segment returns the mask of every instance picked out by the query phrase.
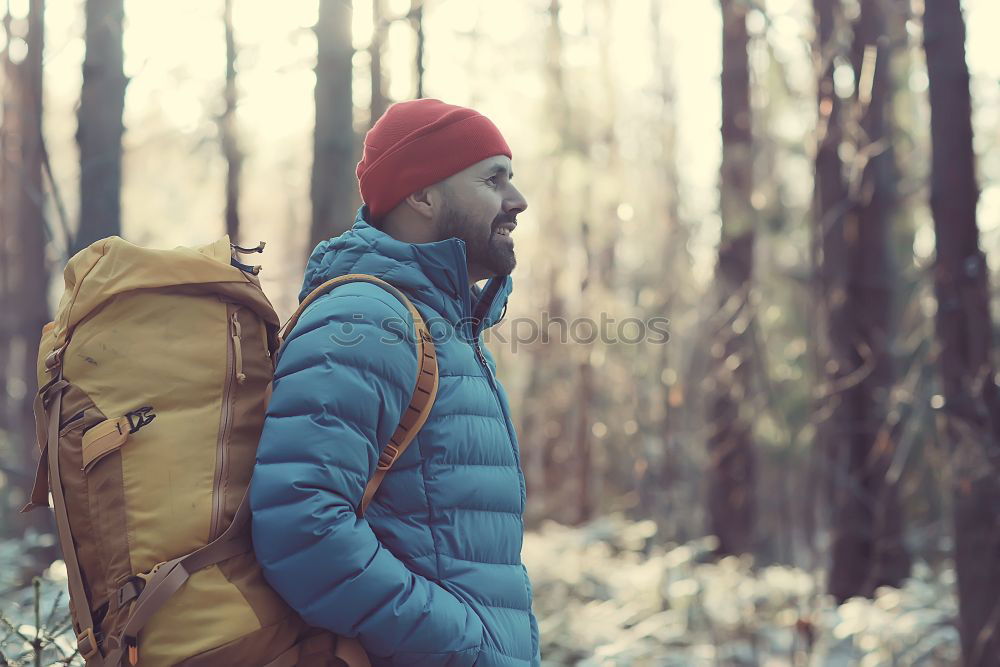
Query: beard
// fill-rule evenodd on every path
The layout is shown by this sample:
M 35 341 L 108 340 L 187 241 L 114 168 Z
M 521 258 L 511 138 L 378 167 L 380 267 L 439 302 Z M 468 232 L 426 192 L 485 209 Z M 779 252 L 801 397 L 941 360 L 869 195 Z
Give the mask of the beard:
M 513 222 L 514 216 L 503 214 L 496 217 L 487 228 L 471 219 L 466 215 L 449 206 L 443 212 L 439 228 L 441 241 L 453 237 L 461 239 L 465 242 L 467 263 L 471 271 L 472 267 L 478 267 L 495 276 L 502 276 L 510 274 L 516 266 L 516 258 L 511 243 L 495 233 L 497 226 L 506 222 Z

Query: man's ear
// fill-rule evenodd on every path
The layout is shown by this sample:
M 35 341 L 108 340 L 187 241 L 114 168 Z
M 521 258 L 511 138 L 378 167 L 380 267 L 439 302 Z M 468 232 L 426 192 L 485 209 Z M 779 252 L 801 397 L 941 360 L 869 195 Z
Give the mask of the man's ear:
M 412 209 L 421 216 L 430 220 L 434 218 L 434 209 L 436 208 L 437 202 L 431 187 L 425 187 L 407 196 L 404 202 Z

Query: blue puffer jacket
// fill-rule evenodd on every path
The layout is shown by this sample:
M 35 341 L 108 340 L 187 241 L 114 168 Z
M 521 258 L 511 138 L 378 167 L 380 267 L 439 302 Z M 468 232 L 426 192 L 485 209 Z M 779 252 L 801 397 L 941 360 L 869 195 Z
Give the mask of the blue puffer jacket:
M 349 272 L 377 275 L 406 293 L 425 319 L 436 342 L 440 379 L 436 401 L 425 425 L 386 477 L 362 520 L 355 515 L 363 490 L 414 389 L 418 361 L 412 340 L 401 341 L 399 332 L 412 330 L 412 316 L 395 298 L 373 284 L 346 284 L 309 306 L 290 336 L 279 360 L 251 487 L 254 547 L 268 581 L 310 623 L 360 640 L 376 665 L 496 665 L 521 667 L 539 664 L 538 627 L 531 610 L 531 586 L 521 558 L 525 488 L 507 397 L 496 376 L 493 358 L 481 342 L 481 332 L 499 320 L 511 289 L 511 277 L 490 279 L 482 290 L 468 287 L 465 244 L 458 238 L 427 244 L 405 244 L 366 224 L 361 211 L 351 230 L 316 247 L 309 261 L 301 298 L 324 281 Z M 482 314 L 480 326 L 473 326 L 473 316 Z

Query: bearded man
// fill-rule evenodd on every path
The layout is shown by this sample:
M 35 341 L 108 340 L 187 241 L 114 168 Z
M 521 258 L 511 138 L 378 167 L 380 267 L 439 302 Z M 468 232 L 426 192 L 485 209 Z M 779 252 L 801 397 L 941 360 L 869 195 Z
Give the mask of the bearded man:
M 367 134 L 357 173 L 363 204 L 350 231 L 317 245 L 309 261 L 300 300 L 325 281 L 346 274 L 372 274 L 404 292 L 428 324 L 435 343 L 439 373 L 438 393 L 426 423 L 386 476 L 363 516 L 357 512 L 381 452 L 413 395 L 419 361 L 413 344 L 399 344 L 401 330 L 412 331 L 413 317 L 393 296 L 374 284 L 344 284 L 308 307 L 287 340 L 279 360 L 251 487 L 254 548 L 269 582 L 310 624 L 359 640 L 374 665 L 539 665 L 539 638 L 528 575 L 521 561 L 525 485 L 509 403 L 481 334 L 501 318 L 512 287 L 510 275 L 516 262 L 511 234 L 528 203 L 512 183 L 511 151 L 495 124 L 476 111 L 429 98 L 392 105 Z

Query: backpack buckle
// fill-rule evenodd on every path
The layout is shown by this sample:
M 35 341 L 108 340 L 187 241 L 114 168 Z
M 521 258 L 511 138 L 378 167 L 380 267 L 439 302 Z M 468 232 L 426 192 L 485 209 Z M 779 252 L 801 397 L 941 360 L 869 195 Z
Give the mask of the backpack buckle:
M 77 635 L 77 647 L 81 655 L 85 660 L 89 660 L 99 654 L 99 646 L 92 627 L 86 629 L 84 632 Z
M 56 349 L 47 355 L 44 362 L 47 372 L 54 375 L 59 369 L 62 363 L 62 356 L 65 350 L 65 345 Z
M 146 579 L 139 576 L 132 576 L 123 585 L 116 590 L 113 600 L 113 605 L 115 610 L 119 609 L 123 607 L 139 597 L 144 589 L 147 582 Z
M 151 406 L 143 406 L 126 414 L 125 416 L 130 427 L 129 434 L 134 434 L 140 429 L 153 421 L 157 415 L 152 412 L 154 408 Z
M 147 585 L 150 581 L 156 574 L 160 568 L 168 563 L 168 561 L 164 561 L 158 563 L 153 566 L 153 568 L 146 573 L 138 573 L 134 576 L 142 580 L 146 583 L 143 585 Z

